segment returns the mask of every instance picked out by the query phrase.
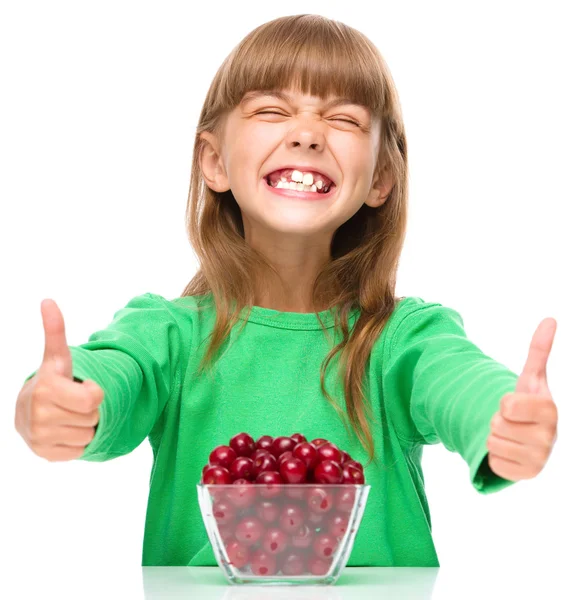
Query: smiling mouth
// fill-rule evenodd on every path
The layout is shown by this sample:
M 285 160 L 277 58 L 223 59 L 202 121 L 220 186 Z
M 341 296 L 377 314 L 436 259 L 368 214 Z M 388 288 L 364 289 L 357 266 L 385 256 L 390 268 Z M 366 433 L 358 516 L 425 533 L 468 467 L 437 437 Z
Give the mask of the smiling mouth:
M 307 193 L 311 193 L 319 195 L 327 195 L 337 187 L 332 181 L 330 184 L 318 189 L 316 185 L 309 186 L 307 185 L 303 186 L 300 182 L 286 182 L 280 181 L 275 184 L 271 181 L 270 176 L 265 176 L 263 179 L 269 187 L 280 190 Z M 291 187 L 288 187 L 292 184 L 295 184 Z
M 337 186 L 333 184 L 330 185 L 327 192 L 319 191 L 312 191 L 298 190 L 281 187 L 272 186 L 267 177 L 263 177 L 264 184 L 268 187 L 270 191 L 277 194 L 285 197 L 294 198 L 305 200 L 321 200 L 330 198 L 337 190 Z

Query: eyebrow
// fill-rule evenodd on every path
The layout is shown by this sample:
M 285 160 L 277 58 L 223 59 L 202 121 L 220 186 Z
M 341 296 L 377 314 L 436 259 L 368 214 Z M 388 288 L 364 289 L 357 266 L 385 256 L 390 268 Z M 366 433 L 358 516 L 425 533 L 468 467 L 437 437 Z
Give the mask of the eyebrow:
M 253 90 L 244 95 L 244 97 L 241 102 L 242 106 L 255 99 L 262 96 L 271 96 L 287 102 L 292 102 L 292 96 L 285 92 L 278 90 Z M 369 108 L 362 104 L 356 102 L 350 98 L 342 97 L 337 97 L 326 103 L 323 108 L 327 109 L 338 106 L 350 104 L 358 106 L 368 111 L 369 113 Z

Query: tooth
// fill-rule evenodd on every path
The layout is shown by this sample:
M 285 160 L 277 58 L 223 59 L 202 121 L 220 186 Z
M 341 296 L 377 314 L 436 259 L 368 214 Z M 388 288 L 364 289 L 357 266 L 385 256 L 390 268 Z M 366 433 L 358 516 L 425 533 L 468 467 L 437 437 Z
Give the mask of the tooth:
M 301 182 L 303 181 L 303 177 L 302 173 L 298 170 L 293 170 L 292 174 L 291 175 L 291 179 L 296 182 Z
M 322 189 L 323 185 L 323 182 L 320 178 L 318 181 L 317 179 L 316 185 L 319 190 Z
M 302 181 L 304 185 L 309 185 L 309 186 L 313 184 L 313 176 L 311 173 L 307 173 L 303 175 Z
M 303 191 L 304 189 L 304 184 L 302 182 L 298 182 L 296 185 L 296 189 L 299 191 Z
M 311 191 L 313 192 L 317 192 L 317 186 L 313 184 L 312 186 L 311 184 Z
M 281 188 L 285 187 L 285 181 L 284 183 L 281 179 L 281 181 L 279 181 L 275 187 L 277 188 Z

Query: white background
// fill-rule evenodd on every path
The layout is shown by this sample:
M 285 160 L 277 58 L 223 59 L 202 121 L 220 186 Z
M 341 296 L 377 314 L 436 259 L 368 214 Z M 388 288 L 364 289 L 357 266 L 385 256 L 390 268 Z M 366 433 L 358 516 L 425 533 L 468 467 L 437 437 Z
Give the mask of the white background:
M 55 299 L 64 314 L 69 346 L 84 343 L 91 333 L 106 326 L 131 297 L 147 292 L 177 298 L 198 267 L 188 242 L 184 222 L 195 128 L 207 88 L 224 58 L 249 31 L 264 22 L 287 14 L 318 13 L 360 29 L 382 50 L 397 85 L 407 132 L 411 188 L 408 233 L 396 292 L 451 306 L 462 314 L 468 335 L 484 351 L 520 374 L 533 333 L 542 319 L 553 316 L 559 325 L 548 365 L 548 381 L 559 410 L 558 441 L 544 470 L 536 478 L 484 497 L 473 489 L 465 461 L 440 445 L 425 448 L 423 464 L 437 550 L 443 571 L 462 574 L 476 568 L 480 576 L 473 587 L 513 571 L 550 572 L 562 582 L 583 557 L 582 435 L 584 418 L 583 236 L 585 100 L 583 73 L 583 19 L 578 17 L 579 2 L 334 2 L 160 3 L 102 2 L 6 2 L 0 10 L 1 93 L 0 98 L 2 315 L 0 431 L 2 522 L 4 565 L 23 571 L 37 564 L 74 571 L 84 565 L 139 567 L 152 454 L 148 440 L 128 456 L 104 463 L 73 462 L 49 463 L 33 454 L 14 429 L 14 405 L 24 379 L 41 364 L 44 340 L 39 303 L 45 298 Z

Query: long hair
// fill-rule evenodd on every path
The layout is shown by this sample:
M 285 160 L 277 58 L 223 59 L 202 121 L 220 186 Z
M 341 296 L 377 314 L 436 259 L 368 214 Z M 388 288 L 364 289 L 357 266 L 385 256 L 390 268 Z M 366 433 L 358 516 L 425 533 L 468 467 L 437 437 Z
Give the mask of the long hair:
M 257 296 L 257 283 L 272 276 L 280 280 L 278 272 L 263 255 L 245 241 L 241 211 L 230 190 L 222 193 L 215 192 L 206 185 L 200 169 L 200 153 L 204 143 L 200 134 L 205 131 L 216 133 L 222 139 L 225 116 L 237 106 L 247 91 L 294 88 L 325 100 L 330 94 L 347 97 L 368 107 L 374 116 L 381 119 L 380 143 L 375 174 L 390 173 L 394 185 L 385 202 L 374 208 L 365 204 L 334 232 L 330 249 L 331 259 L 317 275 L 312 291 L 314 306 L 328 306 L 334 315 L 335 331 L 342 331 L 342 340 L 328 354 L 321 367 L 321 390 L 340 416 L 348 432 L 346 414 L 368 457 L 368 463 L 375 459 L 374 443 L 368 422 L 371 411 L 362 383 L 372 347 L 395 308 L 396 276 L 406 231 L 408 187 L 407 146 L 398 94 L 386 63 L 374 44 L 362 33 L 340 22 L 316 14 L 302 14 L 278 18 L 263 24 L 249 33 L 224 60 L 214 78 L 203 104 L 195 138 L 186 219 L 189 240 L 200 261 L 200 268 L 180 296 L 210 296 L 216 310 L 216 319 L 209 344 L 198 373 L 210 367 L 243 309 L 251 309 Z M 326 367 L 340 351 L 339 374 L 343 381 L 346 413 L 340 409 L 325 388 L 324 381 Z M 359 315 L 350 333 L 347 319 L 356 308 Z M 326 336 L 328 332 L 319 318 Z

